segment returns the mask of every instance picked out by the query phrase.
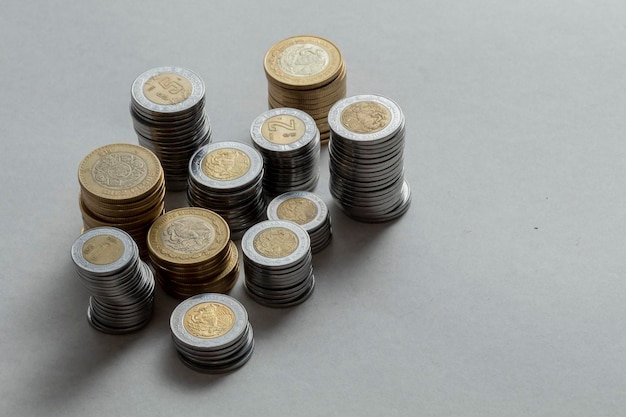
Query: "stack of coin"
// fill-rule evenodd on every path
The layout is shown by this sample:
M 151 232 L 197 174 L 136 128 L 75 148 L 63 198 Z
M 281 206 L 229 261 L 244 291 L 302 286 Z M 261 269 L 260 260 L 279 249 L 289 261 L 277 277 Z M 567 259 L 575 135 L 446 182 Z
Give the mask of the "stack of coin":
M 297 190 L 311 190 L 315 188 L 319 178 L 320 138 L 319 132 L 313 119 L 303 111 L 287 108 L 279 108 L 266 111 L 257 117 L 251 125 L 251 137 L 255 148 L 262 154 L 265 167 L 265 172 L 263 180 L 263 189 L 266 196 L 272 197 L 285 192 Z
M 405 126 L 404 116 L 398 105 L 389 99 L 376 95 L 360 95 L 343 99 L 335 104 L 329 113 L 329 122 L 331 129 L 331 138 L 329 146 L 330 174 L 329 187 L 332 195 L 346 214 L 357 221 L 370 222 L 382 222 L 394 219 L 404 214 L 408 209 L 411 199 L 410 188 L 404 177 L 403 152 L 404 148 Z
M 174 297 L 182 299 L 198 294 L 208 292 L 226 293 L 232 289 L 239 275 L 238 252 L 236 245 L 230 240 L 230 233 L 227 222 L 219 215 L 209 210 L 201 208 L 180 208 L 168 212 L 157 219 L 148 232 L 148 243 L 150 258 L 157 280 L 164 290 Z
M 200 372 L 213 374 L 229 372 L 243 366 L 250 358 L 254 349 L 253 331 L 248 319 L 247 313 L 243 305 L 234 298 L 221 294 L 207 293 L 197 295 L 189 298 L 180 303 L 173 311 L 170 320 L 171 334 L 179 357 L 183 363 L 193 370 Z
M 152 222 L 164 212 L 164 198 L 165 194 L 164 173 L 157 157 L 150 151 L 138 145 L 120 143 L 107 145 L 96 149 L 86 156 L 79 165 L 78 176 L 80 187 L 79 205 L 82 215 L 85 230 L 101 226 L 113 226 L 124 230 L 130 234 L 138 245 L 142 259 L 147 256 L 146 234 Z
M 268 83 L 268 100 L 269 108 L 288 107 L 295 108 L 305 111 L 315 119 L 321 135 L 322 143 L 328 141 L 330 135 L 327 118 L 328 112 L 332 105 L 338 100 L 346 96 L 346 67 L 339 50 L 334 44 L 327 40 L 319 37 L 303 35 L 288 38 L 281 41 L 272 46 L 267 52 L 264 59 L 264 67 Z
M 127 333 L 140 329 L 148 323 L 152 315 L 155 283 L 152 273 L 145 263 L 140 260 L 137 245 L 129 235 L 120 229 L 109 227 L 102 227 L 89 230 L 77 238 L 71 249 L 71 256 L 76 267 L 76 271 L 91 294 L 87 314 L 89 322 L 94 328 L 104 333 L 117 334 Z
M 205 99 L 205 87 L 201 78 L 190 70 L 177 67 L 158 67 L 147 71 L 137 77 L 131 88 L 131 101 L 130 110 L 139 143 L 154 152 L 160 159 L 164 170 L 168 190 L 182 190 L 187 186 L 188 164 L 190 158 L 199 147 L 210 142 L 211 136 L 211 126 L 204 109 Z
M 223 217 L 227 222 L 231 231 L 231 238 L 238 240 L 246 229 L 261 220 L 265 210 L 265 203 L 262 184 L 263 172 L 263 160 L 261 156 L 254 148 L 242 143 L 228 141 L 206 145 L 197 150 L 190 160 L 189 168 L 190 172 L 187 194 L 188 201 L 190 206 L 206 208 L 215 212 Z
M 300 225 L 308 232 L 311 243 L 311 250 L 313 254 L 317 253 L 324 249 L 330 242 L 332 234 L 330 215 L 326 205 L 320 197 L 310 192 L 304 191 L 294 191 L 279 195 L 270 202 L 267 209 L 267 218 L 270 220 L 286 220 L 294 222 Z
M 244 256 L 243 260 L 245 275 L 245 289 L 253 299 L 261 304 L 272 307 L 289 307 L 303 302 L 313 293 L 315 281 L 313 270 L 309 235 L 301 226 L 290 221 L 282 220 L 266 220 L 250 228 L 244 235 L 241 243 Z

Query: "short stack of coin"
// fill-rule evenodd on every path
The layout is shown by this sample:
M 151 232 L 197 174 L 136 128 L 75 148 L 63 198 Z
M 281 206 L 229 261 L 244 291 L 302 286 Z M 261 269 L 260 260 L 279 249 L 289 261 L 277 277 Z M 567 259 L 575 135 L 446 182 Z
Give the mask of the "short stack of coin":
M 226 220 L 231 230 L 231 238 L 236 239 L 240 238 L 247 228 L 260 221 L 264 214 L 265 204 L 262 181 L 264 172 L 262 156 L 254 148 L 242 143 L 225 141 L 203 146 L 192 156 L 189 166 L 190 171 L 187 198 L 190 206 L 206 208 L 215 212 Z
M 263 189 L 266 196 L 271 197 L 290 191 L 299 190 L 311 190 L 315 188 L 319 179 L 320 137 L 319 132 L 313 119 L 307 114 L 301 110 L 288 108 L 278 108 L 263 112 L 252 123 L 250 132 L 254 147 L 262 154 L 265 167 L 265 172 L 263 180 Z
M 211 138 L 211 126 L 205 111 L 205 86 L 201 78 L 190 70 L 177 67 L 158 67 L 147 71 L 137 77 L 131 88 L 131 101 L 130 110 L 139 143 L 152 151 L 159 157 L 164 169 L 168 190 L 182 190 L 187 186 L 188 166 L 189 159 L 198 148 L 210 142 Z
M 250 296 L 259 303 L 271 307 L 289 307 L 304 302 L 312 294 L 315 284 L 309 235 L 301 226 L 290 221 L 282 220 L 266 220 L 250 228 L 244 235 L 241 242 L 245 275 L 245 288 Z
M 268 100 L 269 108 L 287 107 L 300 109 L 308 113 L 316 121 L 323 143 L 327 142 L 330 136 L 327 118 L 328 112 L 332 105 L 338 100 L 346 96 L 346 67 L 339 49 L 331 42 L 320 37 L 307 35 L 289 37 L 272 46 L 267 52 L 264 59 L 264 67 L 268 83 Z
M 148 245 L 151 263 L 155 272 L 156 279 L 165 291 L 176 298 L 182 299 L 198 294 L 208 292 L 226 293 L 232 289 L 239 275 L 238 252 L 236 245 L 230 240 L 230 233 L 227 222 L 219 215 L 209 210 L 201 208 L 179 208 L 168 212 L 157 219 L 148 232 Z
M 405 132 L 405 121 L 403 113 L 397 104 L 387 98 L 376 95 L 360 95 L 343 99 L 336 103 L 329 113 L 329 122 L 331 130 L 331 138 L 329 146 L 330 176 L 329 187 L 332 195 L 345 213 L 350 217 L 358 221 L 369 222 L 385 222 L 401 216 L 408 210 L 411 199 L 410 187 L 404 178 L 403 156 Z
M 139 247 L 141 258 L 147 257 L 146 234 L 153 221 L 164 212 L 165 183 L 163 170 L 157 157 L 150 151 L 138 145 L 119 143 L 104 146 L 96 149 L 86 156 L 79 165 L 78 176 L 80 187 L 79 205 L 82 215 L 85 230 L 101 226 L 113 226 L 124 230 L 131 235 Z
M 129 235 L 120 229 L 109 227 L 101 227 L 89 230 L 77 238 L 71 247 L 71 256 L 79 276 L 91 294 L 87 314 L 89 322 L 94 328 L 102 332 L 112 334 L 121 334 L 135 331 L 146 325 L 152 316 L 155 282 L 152 273 L 146 264 L 140 260 L 137 245 Z
M 294 191 L 279 195 L 270 202 L 267 209 L 267 218 L 270 220 L 286 220 L 294 222 L 298 224 L 308 232 L 311 242 L 311 250 L 313 254 L 320 252 L 330 243 L 332 235 L 332 231 L 329 211 L 323 200 L 315 194 L 305 191 Z
M 254 349 L 253 327 L 249 324 L 247 312 L 242 304 L 233 298 L 222 294 L 207 293 L 197 295 L 189 298 L 180 303 L 174 310 L 170 318 L 170 326 L 172 337 L 179 357 L 183 363 L 193 370 L 200 372 L 214 374 L 232 371 L 244 365 L 250 358 Z

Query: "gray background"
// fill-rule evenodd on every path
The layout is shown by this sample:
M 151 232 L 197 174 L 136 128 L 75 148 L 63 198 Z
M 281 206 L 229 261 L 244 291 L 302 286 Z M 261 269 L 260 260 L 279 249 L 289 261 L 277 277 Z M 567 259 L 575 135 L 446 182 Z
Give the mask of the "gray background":
M 2 267 L 0 299 L 0 415 L 56 416 L 113 415 L 244 415 L 597 416 L 622 415 L 626 407 L 626 291 L 624 254 L 626 185 L 626 4 L 622 1 L 399 1 L 225 2 L 31 1 L 3 0 L 0 12 L 2 178 L 0 260 Z M 310 300 L 292 310 L 270 310 L 248 299 L 239 282 L 232 293 L 247 307 L 257 343 L 253 358 L 239 371 L 219 377 L 196 374 L 180 364 L 169 336 L 168 317 L 178 302 L 158 290 L 154 320 L 138 334 L 114 337 L 95 332 L 86 322 L 87 293 L 73 270 L 68 250 L 81 229 L 76 166 L 89 151 L 111 142 L 136 142 L 129 113 L 130 86 L 135 77 L 152 66 L 175 65 L 192 69 L 205 80 L 214 141 L 233 140 L 249 143 L 249 125 L 266 107 L 267 84 L 261 63 L 268 47 L 285 37 L 311 32 L 337 43 L 348 66 L 348 95 L 378 93 L 394 99 L 404 111 L 408 125 L 405 152 L 406 177 L 413 189 L 413 206 L 401 220 L 381 225 L 360 224 L 345 217 L 328 194 L 328 149 L 322 151 L 321 179 L 316 191 L 329 205 L 334 227 L 334 243 L 314 259 L 318 287 Z M 184 205 L 184 195 L 168 195 L 168 208 Z

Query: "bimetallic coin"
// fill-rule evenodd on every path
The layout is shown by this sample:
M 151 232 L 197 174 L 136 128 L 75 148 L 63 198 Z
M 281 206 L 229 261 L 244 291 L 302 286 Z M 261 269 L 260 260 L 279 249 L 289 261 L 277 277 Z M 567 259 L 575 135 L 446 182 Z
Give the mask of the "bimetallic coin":
M 136 255 L 133 249 L 134 243 L 129 235 L 123 231 L 119 229 L 108 227 L 90 229 L 76 239 L 71 249 L 71 253 L 72 259 L 77 266 L 88 274 L 94 275 L 105 274 L 112 274 L 118 272 L 131 262 Z
M 138 105 L 150 112 L 159 113 L 180 113 L 193 107 L 204 98 L 205 90 L 204 84 L 201 78 L 190 70 L 178 67 L 167 66 L 150 69 L 138 76 L 133 83 L 131 89 L 132 98 Z
M 264 112 L 253 121 L 251 127 L 251 138 L 256 146 L 268 151 L 281 152 L 289 152 L 299 149 L 314 140 L 318 132 L 315 122 L 308 114 L 300 110 L 291 108 L 276 108 Z
M 257 264 L 273 267 L 286 267 L 305 257 L 310 248 L 310 239 L 306 231 L 300 226 L 292 222 L 281 220 L 268 220 L 259 223 L 250 228 L 244 235 L 242 239 L 242 250 L 245 256 Z

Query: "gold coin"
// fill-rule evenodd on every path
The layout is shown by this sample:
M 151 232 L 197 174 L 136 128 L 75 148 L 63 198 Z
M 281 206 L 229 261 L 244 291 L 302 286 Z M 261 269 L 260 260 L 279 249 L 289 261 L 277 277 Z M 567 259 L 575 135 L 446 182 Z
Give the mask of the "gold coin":
M 227 306 L 221 303 L 215 302 L 205 302 L 193 306 L 184 314 L 183 322 L 185 329 L 193 336 L 200 338 L 208 339 L 220 337 L 229 332 L 233 327 L 236 321 L 235 313 Z
M 78 171 L 78 177 L 82 190 L 93 197 L 113 202 L 129 201 L 135 201 L 154 191 L 158 186 L 163 175 L 161 165 L 157 157 L 150 150 L 134 144 L 119 143 L 104 146 L 96 149 L 89 154 L 81 161 Z
M 340 121 L 345 128 L 353 132 L 363 134 L 368 134 L 377 132 L 385 128 L 391 122 L 391 113 L 386 107 L 378 103 L 371 101 L 356 102 L 348 106 L 341 112 Z
M 327 40 L 319 37 L 307 35 L 289 37 L 277 43 L 270 48 L 264 57 L 264 66 L 267 76 L 279 84 L 294 88 L 314 88 L 337 76 L 342 66 L 342 59 L 340 51 L 334 44 Z
M 172 73 L 161 73 L 152 77 L 143 84 L 143 92 L 146 98 L 158 105 L 174 105 L 184 101 L 193 93 L 193 87 L 191 82 L 186 78 L 178 74 Z
M 309 223 L 314 220 L 318 213 L 318 208 L 312 201 L 306 198 L 299 197 L 295 197 L 283 201 L 277 208 L 277 217 L 282 220 L 288 220 L 301 225 Z
M 121 258 L 125 250 L 123 242 L 115 236 L 104 234 L 92 237 L 85 242 L 82 248 L 82 256 L 89 262 L 96 265 L 103 265 L 110 264 Z
M 220 148 L 210 152 L 202 159 L 201 167 L 204 174 L 213 179 L 223 181 L 230 181 L 241 177 L 249 171 L 251 164 L 250 157 L 240 150 L 232 148 Z
M 273 227 L 263 230 L 254 237 L 253 241 L 253 245 L 256 251 L 261 255 L 268 258 L 282 258 L 291 254 L 297 249 L 299 242 L 297 235 L 289 229 L 282 227 Z
M 303 137 L 306 129 L 305 123 L 300 118 L 289 115 L 277 115 L 266 120 L 261 127 L 261 133 L 264 138 L 270 142 L 278 144 L 289 144 L 297 141 Z
M 185 264 L 190 265 L 207 262 L 224 251 L 230 239 L 230 231 L 227 223 L 221 216 L 209 210 L 201 208 L 180 208 L 168 212 L 157 219 L 150 228 L 148 235 L 148 246 L 152 257 L 174 264 Z

